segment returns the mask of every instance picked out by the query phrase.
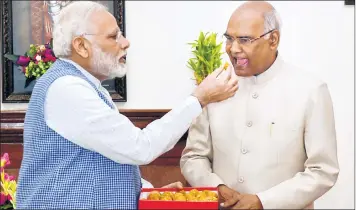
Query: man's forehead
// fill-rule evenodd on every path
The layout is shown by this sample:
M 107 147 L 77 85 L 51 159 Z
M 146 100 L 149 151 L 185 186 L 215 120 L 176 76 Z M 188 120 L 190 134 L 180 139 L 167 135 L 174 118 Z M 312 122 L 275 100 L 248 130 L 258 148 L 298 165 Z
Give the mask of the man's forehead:
M 262 16 L 258 14 L 248 13 L 242 13 L 234 15 L 230 18 L 228 25 L 227 30 L 227 34 L 233 33 L 231 34 L 241 36 L 248 35 L 256 35 L 262 32 L 263 32 L 264 26 L 264 20 Z
M 101 11 L 94 15 L 93 20 L 92 18 L 92 23 L 96 25 L 98 29 L 99 32 L 104 32 L 108 33 L 113 32 L 113 34 L 116 30 L 116 32 L 119 30 L 116 19 L 114 17 L 111 13 L 105 11 Z

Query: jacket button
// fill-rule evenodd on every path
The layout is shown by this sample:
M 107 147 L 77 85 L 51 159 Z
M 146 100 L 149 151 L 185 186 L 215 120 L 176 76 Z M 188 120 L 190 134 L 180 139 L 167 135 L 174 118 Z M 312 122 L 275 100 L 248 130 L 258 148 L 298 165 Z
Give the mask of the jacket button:
M 241 183 L 245 182 L 244 181 L 244 177 L 240 177 L 238 181 Z
M 241 150 L 242 154 L 246 154 L 247 152 L 248 151 L 244 148 Z
M 255 93 L 251 96 L 255 99 L 258 98 L 259 95 L 256 93 Z
M 252 122 L 250 121 L 249 121 L 245 124 L 249 127 L 253 126 L 252 125 Z

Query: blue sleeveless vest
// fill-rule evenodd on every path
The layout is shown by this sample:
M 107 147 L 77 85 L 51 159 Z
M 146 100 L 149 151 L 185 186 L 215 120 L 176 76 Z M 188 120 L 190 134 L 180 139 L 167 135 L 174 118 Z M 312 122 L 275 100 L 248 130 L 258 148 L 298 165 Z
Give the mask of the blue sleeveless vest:
M 138 166 L 124 164 L 120 164 L 109 159 L 100 154 L 83 148 L 75 144 L 64 138 L 47 126 L 44 117 L 44 104 L 47 91 L 50 85 L 57 79 L 63 76 L 70 75 L 79 77 L 90 83 L 96 90 L 101 99 L 109 106 L 113 108 L 111 104 L 103 94 L 73 65 L 67 62 L 58 59 L 47 72 L 37 81 L 33 90 L 26 114 L 24 126 L 24 152 L 18 179 L 17 195 L 16 196 L 18 209 L 47 209 L 51 208 L 64 209 L 137 209 L 138 200 L 141 187 L 141 181 L 140 172 Z M 67 123 L 71 123 L 69 119 Z

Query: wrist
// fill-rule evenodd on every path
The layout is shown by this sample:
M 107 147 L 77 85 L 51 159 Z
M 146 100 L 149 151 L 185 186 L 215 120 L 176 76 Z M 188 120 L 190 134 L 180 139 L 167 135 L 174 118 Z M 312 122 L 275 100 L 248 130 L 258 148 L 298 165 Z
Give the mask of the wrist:
M 258 201 L 258 206 L 259 204 L 258 209 L 264 209 L 263 206 L 263 205 L 258 195 L 257 194 L 255 195 Z
M 204 97 L 198 93 L 193 93 L 192 96 L 196 97 L 200 104 L 203 109 L 208 103 L 208 101 L 204 98 L 206 97 Z

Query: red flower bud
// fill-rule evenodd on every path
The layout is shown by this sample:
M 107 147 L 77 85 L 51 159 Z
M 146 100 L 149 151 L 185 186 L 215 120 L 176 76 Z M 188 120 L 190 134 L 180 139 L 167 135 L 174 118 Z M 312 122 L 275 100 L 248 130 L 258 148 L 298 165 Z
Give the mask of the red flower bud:
M 17 60 L 16 64 L 22 66 L 27 66 L 29 64 L 30 60 L 30 58 L 25 56 L 19 56 L 18 60 Z

